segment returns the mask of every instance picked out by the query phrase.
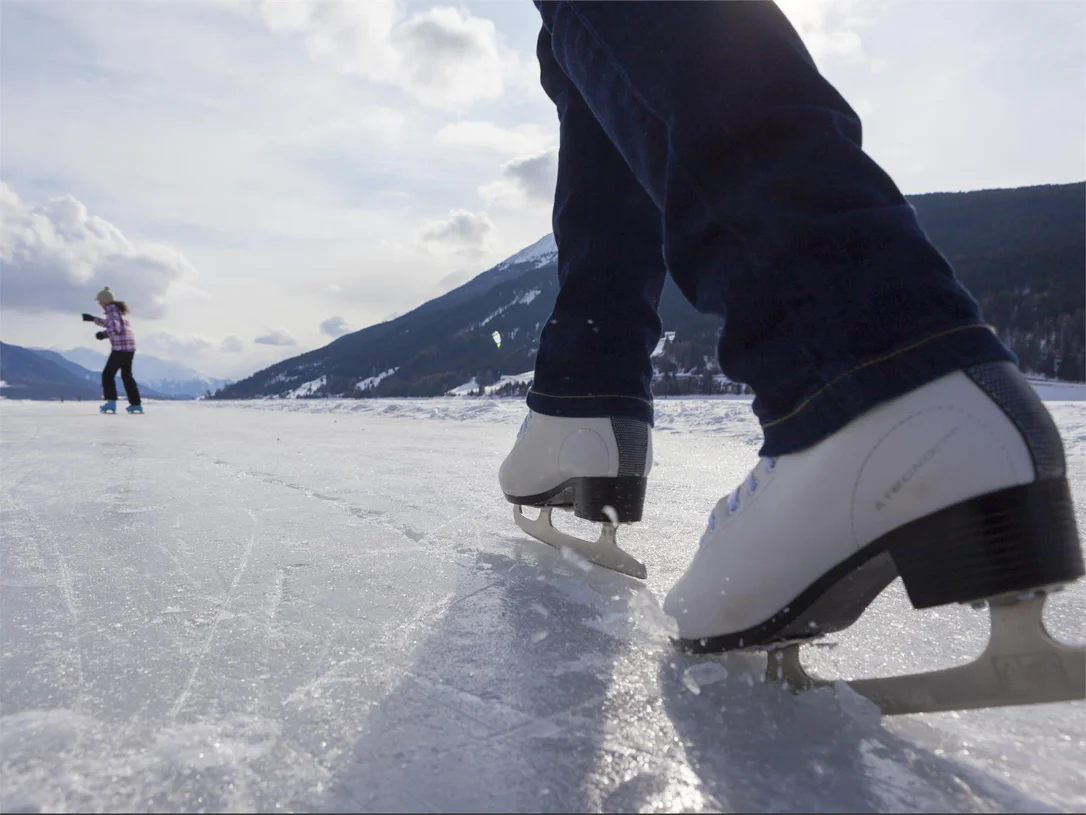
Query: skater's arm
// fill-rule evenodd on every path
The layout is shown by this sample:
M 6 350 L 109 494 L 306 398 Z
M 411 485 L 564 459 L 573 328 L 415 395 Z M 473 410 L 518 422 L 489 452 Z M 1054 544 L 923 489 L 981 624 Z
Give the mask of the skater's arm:
M 105 328 L 105 332 L 108 336 L 113 337 L 122 334 L 122 325 L 118 315 L 115 311 L 111 310 L 107 312 L 107 317 L 103 320 L 99 319 L 94 321 Z

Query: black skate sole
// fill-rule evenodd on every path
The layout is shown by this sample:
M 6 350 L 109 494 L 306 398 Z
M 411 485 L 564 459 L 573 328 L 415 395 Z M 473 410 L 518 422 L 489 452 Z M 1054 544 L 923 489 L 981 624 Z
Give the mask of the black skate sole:
M 642 517 L 647 484 L 647 477 L 620 476 L 616 477 L 579 477 L 569 479 L 551 490 L 539 494 L 527 496 L 504 495 L 510 503 L 523 506 L 540 507 L 572 507 L 576 517 L 591 521 L 627 523 L 640 521 Z
M 849 627 L 896 577 L 901 577 L 912 606 L 917 609 L 979 601 L 1004 594 L 1021 593 L 1072 582 L 1085 574 L 1069 487 L 1066 479 L 1052 479 L 997 491 L 956 504 L 890 531 L 821 576 L 780 612 L 759 625 L 737 632 L 699 639 L 673 639 L 677 648 L 699 654 L 766 647 L 816 638 Z

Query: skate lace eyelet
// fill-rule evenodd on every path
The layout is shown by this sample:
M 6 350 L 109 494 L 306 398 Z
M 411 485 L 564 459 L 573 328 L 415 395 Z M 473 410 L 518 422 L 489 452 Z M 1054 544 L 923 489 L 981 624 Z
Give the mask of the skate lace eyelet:
M 759 483 L 752 470 L 748 475 L 745 484 L 748 496 L 754 494 L 758 487 Z

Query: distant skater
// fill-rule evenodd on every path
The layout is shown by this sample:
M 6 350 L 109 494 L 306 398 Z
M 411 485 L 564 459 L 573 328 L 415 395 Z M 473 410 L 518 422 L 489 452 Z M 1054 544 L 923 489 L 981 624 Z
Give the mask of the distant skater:
M 87 312 L 82 314 L 83 321 L 93 322 L 105 329 L 95 334 L 97 340 L 110 339 L 112 349 L 102 374 L 102 384 L 105 403 L 99 408 L 102 413 L 116 413 L 117 390 L 115 380 L 116 373 L 120 371 L 129 404 L 126 412 L 143 414 L 138 386 L 131 372 L 136 348 L 134 335 L 127 317 L 129 309 L 125 302 L 116 300 L 108 285 L 96 295 L 96 299 L 105 312 L 105 318 L 95 317 Z

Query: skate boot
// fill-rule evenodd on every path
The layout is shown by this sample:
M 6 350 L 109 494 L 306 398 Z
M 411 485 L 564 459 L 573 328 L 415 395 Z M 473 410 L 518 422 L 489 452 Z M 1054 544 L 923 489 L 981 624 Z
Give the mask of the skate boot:
M 116 414 L 116 404 L 115 400 L 107 400 L 104 404 L 100 406 L 100 412 L 104 414 L 105 413 L 109 413 Z
M 138 414 L 142 415 L 144 413 L 142 405 L 130 405 L 126 408 L 126 412 L 130 414 Z
M 697 653 L 787 646 L 850 626 L 886 586 L 900 576 L 912 605 L 918 609 L 957 603 L 990 605 L 993 636 L 984 655 L 972 664 L 934 673 L 853 682 L 853 687 L 889 713 L 958 709 L 1086 697 L 1086 651 L 1055 642 L 1040 621 L 1045 592 L 1083 576 L 1083 564 L 1059 432 L 1036 393 L 1012 363 L 988 363 L 950 374 L 869 411 L 817 445 L 799 453 L 761 460 L 742 485 L 715 506 L 691 566 L 666 596 L 664 610 L 678 621 L 679 646 Z M 795 646 L 769 660 L 798 687 L 819 683 L 803 672 Z
M 652 463 L 651 430 L 646 423 L 633 419 L 555 417 L 528 411 L 513 448 L 500 468 L 499 482 L 506 499 L 515 505 L 514 518 L 518 526 L 530 535 L 557 548 L 567 547 L 593 563 L 644 579 L 646 567 L 618 547 L 615 540 L 617 525 L 641 520 L 647 479 Z M 593 543 L 557 530 L 551 522 L 551 511 L 556 507 L 572 510 L 577 517 L 604 524 L 599 539 Z M 539 517 L 531 520 L 523 511 L 524 506 L 541 508 Z

